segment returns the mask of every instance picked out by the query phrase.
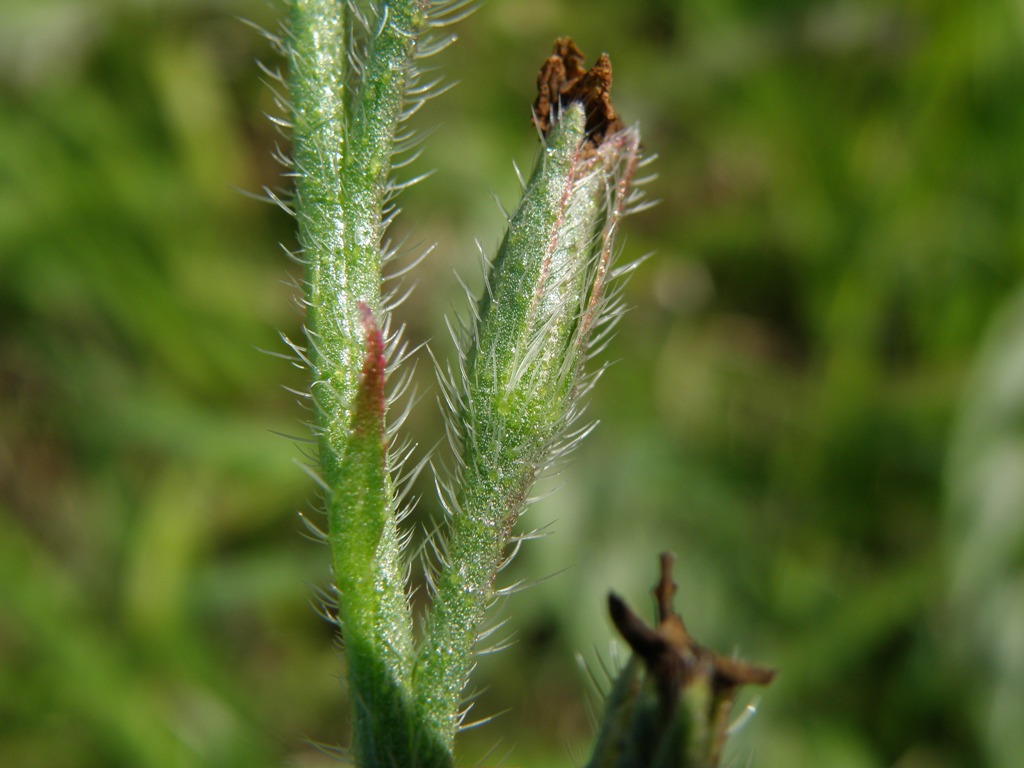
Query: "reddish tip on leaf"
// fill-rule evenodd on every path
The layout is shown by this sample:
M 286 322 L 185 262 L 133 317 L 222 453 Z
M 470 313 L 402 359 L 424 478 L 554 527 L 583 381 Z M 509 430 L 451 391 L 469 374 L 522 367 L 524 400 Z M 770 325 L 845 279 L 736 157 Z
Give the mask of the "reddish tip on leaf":
M 374 428 L 379 431 L 386 409 L 385 382 L 386 361 L 384 353 L 384 340 L 370 307 L 362 302 L 358 302 L 360 318 L 365 337 L 365 354 L 355 404 L 355 428 L 360 431 L 369 426 L 369 421 L 374 420 Z

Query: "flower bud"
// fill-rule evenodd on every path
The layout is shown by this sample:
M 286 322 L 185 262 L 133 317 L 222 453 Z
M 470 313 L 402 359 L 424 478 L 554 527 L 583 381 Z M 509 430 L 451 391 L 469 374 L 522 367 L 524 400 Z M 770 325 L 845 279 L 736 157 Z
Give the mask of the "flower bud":
M 584 373 L 596 336 L 617 314 L 608 293 L 615 232 L 631 198 L 631 182 L 639 159 L 639 135 L 635 128 L 622 128 L 608 98 L 611 76 L 606 56 L 591 70 L 583 71 L 576 46 L 564 38 L 541 70 L 534 119 L 546 142 L 491 267 L 457 377 L 447 383 L 445 396 L 451 406 L 450 427 L 459 467 L 445 494 L 452 525 L 442 556 L 446 561 L 435 582 L 436 597 L 417 674 L 417 696 L 424 710 L 448 718 L 457 709 L 479 623 L 495 595 L 494 578 L 506 561 L 505 551 L 534 482 L 559 454 L 572 447 L 586 430 L 572 430 L 583 409 L 578 400 L 595 378 Z M 455 734 L 457 719 L 438 723 L 438 731 Z
M 714 768 L 720 764 L 729 727 L 728 718 L 739 688 L 745 685 L 767 685 L 775 678 L 775 670 L 724 657 L 697 643 L 671 605 L 677 588 L 671 577 L 673 557 L 666 553 L 661 555 L 661 576 L 653 591 L 658 607 L 658 626 L 649 628 L 615 594 L 609 594 L 609 611 L 616 627 L 635 654 L 620 674 L 606 700 L 605 711 L 595 749 L 587 768 Z

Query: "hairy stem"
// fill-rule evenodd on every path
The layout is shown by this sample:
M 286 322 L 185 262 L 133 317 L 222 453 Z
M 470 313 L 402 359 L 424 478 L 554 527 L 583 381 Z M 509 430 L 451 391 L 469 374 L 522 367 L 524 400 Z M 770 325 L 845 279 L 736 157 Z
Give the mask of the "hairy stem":
M 577 103 L 568 106 L 554 126 L 491 269 L 466 354 L 464 375 L 451 392 L 460 464 L 450 492 L 451 527 L 447 544 L 446 565 L 437 578 L 435 599 L 416 673 L 416 697 L 426 716 L 435 722 L 436 730 L 453 738 L 460 722 L 457 713 L 481 623 L 496 594 L 493 580 L 505 561 L 505 550 L 536 478 L 573 439 L 565 439 L 580 411 L 577 400 L 586 383 L 581 377 L 591 334 L 602 313 L 613 229 L 608 223 L 621 213 L 620 181 L 624 167 L 631 176 L 637 158 L 636 132 L 624 131 L 595 149 L 588 139 L 584 106 Z
M 376 9 L 330 0 L 292 0 L 288 42 L 298 236 L 305 265 L 307 357 L 312 376 L 311 395 L 314 404 L 334 579 L 338 597 L 337 617 L 346 652 L 354 718 L 354 750 L 361 766 L 413 766 L 420 744 L 431 739 L 413 718 L 409 689 L 413 656 L 412 623 L 406 595 L 385 424 L 387 402 L 384 394 L 386 309 L 381 297 L 384 234 L 395 133 L 403 107 L 415 45 L 426 22 L 426 4 L 420 0 L 381 3 Z

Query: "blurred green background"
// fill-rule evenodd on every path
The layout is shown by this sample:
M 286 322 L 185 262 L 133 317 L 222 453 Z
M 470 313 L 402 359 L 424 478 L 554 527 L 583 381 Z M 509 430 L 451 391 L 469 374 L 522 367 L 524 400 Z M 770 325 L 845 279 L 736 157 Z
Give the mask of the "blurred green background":
M 648 189 L 660 205 L 628 221 L 624 259 L 655 251 L 628 286 L 626 315 L 589 413 L 603 422 L 524 523 L 554 531 L 526 547 L 505 578 L 543 581 L 501 605 L 516 644 L 480 661 L 474 717 L 508 712 L 463 738 L 464 765 L 569 766 L 585 759 L 594 701 L 574 654 L 599 671 L 613 653 L 603 597 L 612 587 L 648 616 L 659 551 L 677 553 L 678 606 L 702 642 L 782 669 L 755 717 L 733 740 L 729 764 L 781 768 L 1017 766 L 1024 751 L 1024 128 L 1024 13 L 1012 1 L 799 2 L 491 0 L 457 29 L 462 41 L 431 63 L 460 84 L 417 115 L 418 127 L 435 128 L 413 173 L 438 171 L 406 195 L 395 237 L 440 247 L 419 270 L 419 288 L 399 312 L 411 339 L 450 353 L 442 316 L 463 303 L 453 270 L 480 285 L 474 237 L 492 249 L 501 235 L 502 215 L 492 196 L 515 206 L 514 161 L 528 169 L 537 146 L 529 115 L 536 71 L 556 35 L 572 34 L 588 57 L 611 53 L 619 113 L 640 124 L 659 177 Z M 277 333 L 300 334 L 289 281 L 297 271 L 276 245 L 293 243 L 289 218 L 238 193 L 283 183 L 270 152 L 282 140 L 262 114 L 275 109 L 254 60 L 279 65 L 266 43 L 237 17 L 273 28 L 282 8 L 270 0 L 5 0 L 0 26 L 0 766 L 41 767 L 326 765 L 313 742 L 345 743 L 346 703 L 330 627 L 313 612 L 313 589 L 326 583 L 327 551 L 303 537 L 298 517 L 314 493 L 296 444 L 273 433 L 302 435 L 305 415 L 282 386 L 302 387 L 302 373 L 258 349 L 284 350 Z M 428 359 L 420 355 L 421 399 L 408 428 L 425 448 L 441 436 Z M 439 515 L 429 478 L 421 478 L 420 523 Z

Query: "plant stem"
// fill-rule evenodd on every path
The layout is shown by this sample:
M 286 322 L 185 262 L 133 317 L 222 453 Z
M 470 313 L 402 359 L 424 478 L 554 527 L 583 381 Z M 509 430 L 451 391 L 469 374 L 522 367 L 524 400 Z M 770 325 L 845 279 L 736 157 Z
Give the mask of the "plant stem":
M 583 375 L 596 331 L 615 320 L 607 290 L 613 239 L 627 202 L 640 148 L 637 132 L 621 126 L 608 97 L 612 73 L 606 56 L 584 73 L 581 54 L 567 37 L 556 43 L 556 54 L 546 62 L 534 116 L 547 141 L 491 269 L 474 325 L 460 350 L 459 377 L 447 386 L 459 466 L 446 499 L 452 514 L 445 561 L 435 583 L 434 603 L 419 650 L 415 649 L 403 567 L 386 414 L 388 306 L 381 296 L 384 232 L 390 220 L 391 167 L 405 99 L 417 77 L 416 58 L 421 32 L 459 18 L 468 2 L 293 0 L 287 48 L 291 69 L 296 214 L 306 274 L 307 348 L 294 347 L 309 366 L 337 606 L 337 621 L 345 647 L 354 723 L 353 745 L 359 766 L 450 767 L 462 695 L 481 621 L 497 593 L 493 585 L 536 477 L 588 430 L 571 431 L 582 410 L 578 400 L 596 378 Z
M 624 131 L 595 149 L 588 141 L 584 106 L 573 102 L 555 124 L 493 264 L 470 337 L 463 378 L 450 387 L 455 432 L 459 446 L 459 470 L 451 486 L 448 500 L 451 519 L 445 566 L 436 580 L 436 594 L 416 672 L 416 699 L 435 730 L 453 739 L 460 723 L 458 710 L 481 623 L 496 594 L 493 580 L 505 561 L 505 550 L 537 476 L 579 436 L 567 436 L 579 413 L 579 392 L 590 385 L 582 376 L 592 332 L 607 307 L 605 293 L 613 230 L 637 159 L 638 139 L 634 131 Z
M 401 116 L 415 44 L 426 22 L 424 1 L 408 0 L 382 4 L 371 18 L 358 15 L 374 9 L 328 0 L 292 0 L 289 41 L 296 216 L 305 266 L 307 359 L 311 372 L 320 466 L 338 605 L 337 618 L 346 651 L 349 683 L 354 711 L 354 750 L 362 766 L 413 766 L 418 745 L 430 737 L 417 726 L 408 704 L 413 650 L 411 617 L 407 600 L 385 426 L 386 398 L 384 394 L 386 309 L 381 298 L 384 235 L 395 131 Z

